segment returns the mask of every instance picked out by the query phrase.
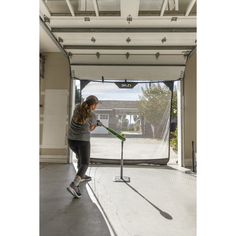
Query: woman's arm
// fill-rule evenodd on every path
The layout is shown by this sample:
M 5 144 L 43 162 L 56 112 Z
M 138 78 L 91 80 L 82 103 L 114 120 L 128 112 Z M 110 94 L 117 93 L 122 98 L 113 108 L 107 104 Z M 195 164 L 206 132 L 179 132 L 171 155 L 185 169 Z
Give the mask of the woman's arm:
M 93 131 L 96 127 L 96 125 L 91 125 L 90 127 L 90 131 Z
M 95 113 L 92 112 L 89 124 L 90 126 L 90 131 L 93 131 L 97 126 L 97 118 L 95 114 Z

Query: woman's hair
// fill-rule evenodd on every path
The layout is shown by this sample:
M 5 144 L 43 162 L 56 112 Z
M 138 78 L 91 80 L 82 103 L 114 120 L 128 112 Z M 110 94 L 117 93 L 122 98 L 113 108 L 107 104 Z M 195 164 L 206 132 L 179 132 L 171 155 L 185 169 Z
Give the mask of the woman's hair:
M 98 104 L 99 102 L 98 98 L 96 96 L 92 95 L 91 95 L 86 98 L 86 99 L 83 103 L 78 105 L 75 110 L 73 116 L 73 121 L 80 124 L 84 124 L 86 121 L 91 115 L 91 111 L 90 107 L 95 104 Z

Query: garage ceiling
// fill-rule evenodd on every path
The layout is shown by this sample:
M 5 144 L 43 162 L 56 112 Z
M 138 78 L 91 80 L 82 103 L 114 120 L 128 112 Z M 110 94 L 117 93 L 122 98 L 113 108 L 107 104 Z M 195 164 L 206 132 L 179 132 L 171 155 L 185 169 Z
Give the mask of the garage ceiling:
M 94 73 L 89 75 L 89 68 L 100 69 L 112 66 L 112 68 L 119 68 L 117 75 L 119 74 L 120 66 L 124 65 L 127 71 L 127 65 L 132 66 L 145 66 L 153 69 L 156 64 L 157 68 L 161 68 L 163 75 L 163 67 L 168 75 L 168 69 L 179 72 L 180 70 L 175 68 L 181 68 L 181 75 L 176 75 L 177 77 L 183 75 L 183 69 L 186 63 L 187 56 L 196 48 L 196 17 L 197 11 L 196 4 L 196 0 L 40 0 L 40 42 L 41 52 L 56 52 L 59 50 L 63 51 L 69 57 L 74 73 L 81 78 L 84 76 L 84 68 L 82 77 L 79 71 L 79 67 L 87 68 L 88 72 L 86 78 L 90 79 L 94 78 Z

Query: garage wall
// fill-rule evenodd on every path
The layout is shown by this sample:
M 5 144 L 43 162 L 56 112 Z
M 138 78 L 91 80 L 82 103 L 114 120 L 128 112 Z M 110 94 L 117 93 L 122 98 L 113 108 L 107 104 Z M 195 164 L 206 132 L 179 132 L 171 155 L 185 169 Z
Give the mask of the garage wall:
M 40 80 L 40 161 L 43 162 L 68 163 L 68 159 L 67 132 L 69 116 L 69 104 L 70 84 L 70 70 L 69 63 L 66 57 L 61 53 L 44 53 L 45 61 L 44 78 Z
M 189 57 L 187 63 L 186 62 L 186 67 L 184 79 L 183 94 L 183 116 L 184 120 L 183 121 L 184 125 L 183 130 L 184 137 L 183 138 L 183 156 L 184 160 L 183 161 L 183 165 L 186 167 L 192 167 L 192 141 L 194 141 L 196 147 L 197 143 L 196 137 L 197 135 L 196 130 L 197 126 L 196 119 L 197 114 L 196 113 L 196 98 L 197 88 L 196 65 L 196 48 Z

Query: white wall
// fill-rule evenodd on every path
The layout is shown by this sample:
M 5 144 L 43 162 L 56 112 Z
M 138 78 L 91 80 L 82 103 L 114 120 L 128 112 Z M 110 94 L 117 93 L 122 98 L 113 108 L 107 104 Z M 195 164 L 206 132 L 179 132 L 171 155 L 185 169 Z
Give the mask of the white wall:
M 196 147 L 197 143 L 196 137 L 197 135 L 196 130 L 197 126 L 196 117 L 196 93 L 197 88 L 196 65 L 196 50 L 194 50 L 192 54 L 189 57 L 186 66 L 185 74 L 183 82 L 183 125 L 184 123 L 183 132 L 183 153 L 184 161 L 183 165 L 186 167 L 192 167 L 192 141 L 194 141 Z
M 40 102 L 41 106 L 40 111 L 40 162 L 48 162 L 67 163 L 69 159 L 67 141 L 67 133 L 69 117 L 69 110 L 70 104 L 69 100 L 70 88 L 70 74 L 69 63 L 67 59 L 63 54 L 59 53 L 45 53 L 45 74 L 44 79 L 40 79 Z

